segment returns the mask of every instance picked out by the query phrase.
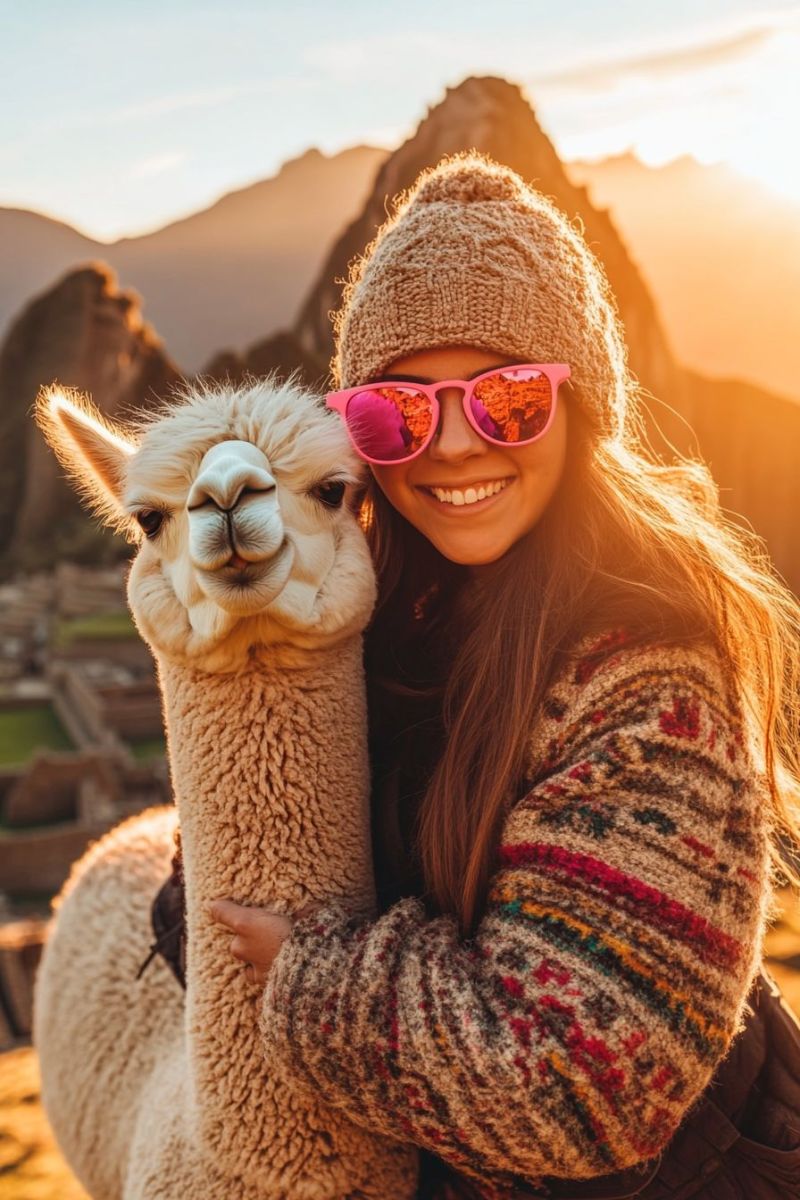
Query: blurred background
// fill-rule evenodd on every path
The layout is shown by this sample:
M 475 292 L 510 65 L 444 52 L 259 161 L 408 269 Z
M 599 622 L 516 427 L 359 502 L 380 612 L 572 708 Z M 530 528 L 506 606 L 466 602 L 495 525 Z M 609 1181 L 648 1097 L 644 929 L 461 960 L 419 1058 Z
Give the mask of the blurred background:
M 445 153 L 475 147 L 518 171 L 579 222 L 610 277 L 626 329 L 632 368 L 648 392 L 648 427 L 654 451 L 668 457 L 671 445 L 709 461 L 726 508 L 760 535 L 776 567 L 794 590 L 800 589 L 800 167 L 794 146 L 800 107 L 800 5 L 724 0 L 544 4 L 536 0 L 459 1 L 346 4 L 179 0 L 18 4 L 0 0 L 0 903 L 0 1200 L 82 1196 L 51 1144 L 39 1106 L 36 1061 L 29 1044 L 32 985 L 51 899 L 88 843 L 127 814 L 171 799 L 152 662 L 126 614 L 124 587 L 129 547 L 85 516 L 29 416 L 39 386 L 55 381 L 87 391 L 110 416 L 154 405 L 180 380 L 200 373 L 220 380 L 299 368 L 308 383 L 323 385 L 332 351 L 330 322 L 350 260 L 367 246 L 394 196 Z M 800 911 L 786 892 L 782 916 L 768 937 L 769 968 L 800 1013 Z

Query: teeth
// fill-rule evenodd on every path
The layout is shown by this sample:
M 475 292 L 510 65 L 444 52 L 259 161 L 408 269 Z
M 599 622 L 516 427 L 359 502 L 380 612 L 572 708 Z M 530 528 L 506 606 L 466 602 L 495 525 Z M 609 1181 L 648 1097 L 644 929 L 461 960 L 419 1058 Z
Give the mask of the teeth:
M 463 491 L 459 489 L 443 489 L 433 487 L 429 489 L 440 502 L 452 504 L 456 506 L 468 505 L 493 495 L 507 487 L 508 480 L 498 480 L 485 485 L 481 485 L 477 488 L 469 487 Z

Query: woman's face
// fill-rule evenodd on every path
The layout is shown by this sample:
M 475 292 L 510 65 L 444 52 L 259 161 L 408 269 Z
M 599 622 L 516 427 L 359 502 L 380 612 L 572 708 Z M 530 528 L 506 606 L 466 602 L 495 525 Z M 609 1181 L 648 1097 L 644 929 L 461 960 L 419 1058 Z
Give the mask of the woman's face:
M 507 448 L 487 442 L 469 425 L 462 407 L 462 391 L 451 387 L 439 393 L 441 416 L 438 430 L 424 452 L 408 464 L 370 467 L 378 484 L 390 503 L 450 561 L 474 567 L 495 561 L 536 524 L 557 487 L 563 470 L 567 440 L 567 409 L 563 384 L 559 390 L 554 421 L 543 438 L 527 446 Z M 462 346 L 420 351 L 393 361 L 379 377 L 431 383 L 444 379 L 465 379 L 492 368 L 527 361 Z M 435 495 L 432 489 L 442 490 L 474 488 L 497 483 L 504 485 L 498 492 L 473 504 L 455 504 Z

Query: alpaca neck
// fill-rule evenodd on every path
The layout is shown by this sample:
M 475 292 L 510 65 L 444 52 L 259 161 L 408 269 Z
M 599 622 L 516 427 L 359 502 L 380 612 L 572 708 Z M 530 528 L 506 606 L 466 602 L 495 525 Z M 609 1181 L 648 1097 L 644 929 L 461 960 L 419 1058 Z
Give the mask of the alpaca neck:
M 269 1072 L 259 1045 L 258 1018 L 262 988 L 246 982 L 243 964 L 230 955 L 231 935 L 208 918 L 208 901 L 226 896 L 240 903 L 291 912 L 310 900 L 345 895 L 359 908 L 371 908 L 373 891 L 369 830 L 366 719 L 361 638 L 309 655 L 304 666 L 255 665 L 233 675 L 213 675 L 159 660 L 159 675 L 164 698 L 172 779 L 179 811 L 187 908 L 187 1033 L 192 1095 L 203 1142 L 210 1151 L 226 1155 L 244 1172 L 255 1171 L 268 1148 L 263 1084 Z

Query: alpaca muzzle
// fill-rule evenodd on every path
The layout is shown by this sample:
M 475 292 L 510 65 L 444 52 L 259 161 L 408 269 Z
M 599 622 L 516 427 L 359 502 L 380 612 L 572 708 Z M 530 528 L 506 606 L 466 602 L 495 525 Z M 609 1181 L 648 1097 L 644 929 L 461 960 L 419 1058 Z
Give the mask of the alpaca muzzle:
M 213 506 L 224 512 L 231 512 L 246 495 L 275 493 L 276 482 L 270 471 L 268 460 L 261 450 L 250 442 L 228 440 L 216 444 L 208 450 L 202 459 L 198 473 L 191 487 L 187 501 L 187 508 L 191 511 L 208 506 Z
M 230 571 L 249 572 L 241 576 L 243 583 L 249 575 L 263 577 L 265 572 L 255 569 L 276 557 L 284 545 L 284 529 L 278 504 L 276 483 L 264 453 L 251 443 L 231 440 L 218 443 L 206 452 L 187 499 L 190 534 L 189 551 L 194 566 L 202 572 L 216 572 L 230 567 Z

